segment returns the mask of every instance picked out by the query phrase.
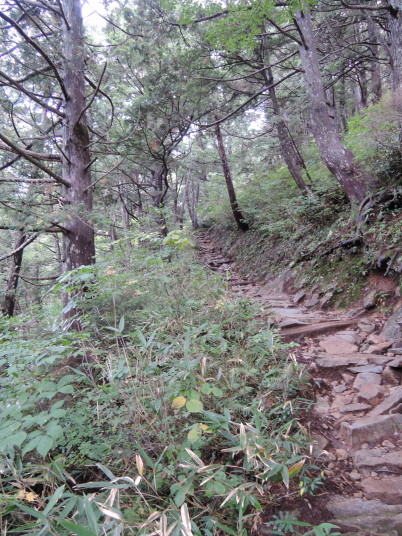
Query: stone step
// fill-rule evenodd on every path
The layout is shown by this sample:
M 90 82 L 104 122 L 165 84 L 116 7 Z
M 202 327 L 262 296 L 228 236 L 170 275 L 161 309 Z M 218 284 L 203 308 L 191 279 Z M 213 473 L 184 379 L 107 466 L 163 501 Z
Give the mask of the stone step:
M 326 332 L 336 330 L 339 328 L 349 326 L 353 324 L 357 323 L 357 319 L 351 319 L 347 320 L 332 321 L 312 324 L 307 326 L 292 328 L 287 328 L 282 330 L 281 333 L 282 337 L 286 339 L 292 339 L 306 336 L 315 335 Z
M 402 476 L 388 475 L 385 477 L 369 477 L 362 480 L 360 485 L 366 496 L 370 499 L 377 499 L 388 505 L 402 505 Z
M 308 359 L 315 358 L 318 366 L 322 368 L 336 368 L 347 367 L 355 365 L 364 366 L 371 364 L 384 366 L 393 359 L 392 357 L 374 354 L 351 353 L 349 354 L 319 354 L 315 356 L 306 355 Z
M 363 534 L 374 536 L 397 536 L 402 534 L 402 504 L 396 505 L 387 505 L 376 499 L 370 500 L 365 500 L 358 498 L 333 495 L 327 501 L 326 507 L 332 514 L 334 518 L 329 521 L 338 526 L 343 530 L 356 531 L 364 531 Z
M 345 422 L 341 422 L 341 433 L 345 442 L 349 448 L 353 449 L 367 443 L 377 443 L 402 432 L 402 415 L 397 414 L 391 415 L 370 416 L 361 418 L 351 423 Z
M 361 449 L 353 452 L 352 455 L 355 466 L 362 472 L 366 471 L 369 475 L 372 471 L 381 472 L 381 470 L 389 471 L 398 474 L 402 474 L 402 450 L 394 450 L 390 452 L 385 452 L 385 449 L 381 448 L 377 448 L 373 449 Z

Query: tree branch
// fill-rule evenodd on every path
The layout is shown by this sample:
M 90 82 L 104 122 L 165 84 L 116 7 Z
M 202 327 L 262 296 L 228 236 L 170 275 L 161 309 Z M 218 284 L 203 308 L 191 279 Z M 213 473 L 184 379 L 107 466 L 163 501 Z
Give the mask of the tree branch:
M 13 149 L 13 151 L 22 156 L 27 160 L 43 171 L 50 176 L 57 182 L 62 184 L 67 187 L 71 187 L 70 183 L 65 180 L 60 176 L 55 173 L 50 169 L 42 164 L 29 154 L 31 151 L 26 151 L 22 149 L 16 145 L 14 143 L 1 133 L 0 134 L 0 140 Z

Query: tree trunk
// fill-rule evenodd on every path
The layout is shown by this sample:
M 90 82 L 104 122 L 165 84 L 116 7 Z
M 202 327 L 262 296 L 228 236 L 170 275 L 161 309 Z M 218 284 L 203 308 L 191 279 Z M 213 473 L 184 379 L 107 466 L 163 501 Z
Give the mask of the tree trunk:
M 296 19 L 301 38 L 300 53 L 306 88 L 311 104 L 311 128 L 321 156 L 329 170 L 334 174 L 350 202 L 363 200 L 369 188 L 374 186 L 374 179 L 368 174 L 364 168 L 356 163 L 354 154 L 345 147 L 337 130 L 335 119 L 329 115 L 329 107 L 326 101 L 324 88 L 320 70 L 310 11 L 296 13 Z
M 12 255 L 12 260 L 6 284 L 5 292 L 1 309 L 3 314 L 10 317 L 14 316 L 16 301 L 16 293 L 18 285 L 23 256 L 23 248 Z M 26 241 L 26 236 L 23 231 L 19 231 L 17 237 L 14 250 L 18 248 Z
M 166 192 L 166 187 L 164 184 L 165 175 L 166 171 L 162 167 L 157 170 L 151 172 L 152 179 L 152 183 L 154 191 L 151 195 L 152 203 L 153 206 L 156 210 L 156 215 L 155 220 L 160 230 L 162 236 L 166 237 L 168 233 L 168 229 L 164 213 L 164 199 Z
M 306 167 L 299 152 L 296 148 L 293 140 L 290 135 L 288 128 L 281 113 L 281 109 L 276 95 L 276 91 L 273 85 L 273 75 L 271 67 L 268 67 L 266 71 L 263 70 L 265 81 L 269 87 L 269 93 L 273 108 L 276 120 L 276 128 L 282 156 L 294 181 L 303 193 L 307 195 L 312 195 L 311 188 L 306 183 L 302 175 L 302 168 Z
M 379 42 L 377 29 L 375 24 L 370 15 L 367 15 L 367 22 L 368 36 L 370 44 L 370 50 L 372 55 L 371 76 L 371 83 L 372 103 L 377 103 L 382 97 L 382 85 L 381 68 L 380 64 L 378 60 L 379 56 Z
M 85 111 L 86 102 L 85 95 L 85 53 L 83 35 L 83 25 L 80 0 L 63 0 L 62 4 L 66 21 L 63 20 L 63 80 L 67 96 L 64 102 L 63 138 L 62 165 L 62 178 L 71 185 L 64 188 L 64 204 L 67 215 L 64 224 L 65 230 L 63 244 L 64 270 L 68 271 L 84 265 L 92 265 L 95 261 L 95 250 L 94 231 L 89 218 L 92 210 L 93 196 L 91 181 L 89 141 L 89 134 Z
M 390 34 L 390 45 L 389 49 L 390 55 L 391 73 L 392 95 L 399 125 L 399 141 L 401 156 L 402 154 L 402 0 L 388 0 L 389 11 L 388 12 L 388 23 Z
M 191 179 L 191 193 L 189 187 L 187 187 L 186 192 L 186 198 L 187 206 L 190 217 L 192 224 L 192 230 L 198 230 L 199 226 L 197 211 L 197 207 L 199 199 L 199 192 L 200 190 L 198 181 Z
M 224 146 L 219 122 L 215 126 L 215 131 L 217 142 L 219 155 L 221 160 L 224 175 L 225 179 L 230 202 L 231 207 L 233 215 L 237 225 L 238 229 L 244 232 L 248 230 L 249 226 L 245 220 L 243 215 L 239 208 L 236 196 L 232 178 L 230 169 L 227 157 Z M 218 116 L 214 117 L 217 121 L 219 120 Z

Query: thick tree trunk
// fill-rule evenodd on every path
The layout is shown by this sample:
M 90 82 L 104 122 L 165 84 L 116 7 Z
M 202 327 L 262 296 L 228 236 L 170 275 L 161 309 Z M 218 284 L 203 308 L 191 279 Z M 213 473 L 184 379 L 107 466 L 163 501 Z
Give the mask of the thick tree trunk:
M 62 165 L 62 176 L 71 186 L 64 188 L 64 204 L 67 215 L 64 224 L 65 230 L 63 244 L 64 270 L 68 271 L 84 265 L 92 265 L 95 261 L 95 249 L 94 232 L 90 219 L 92 209 L 93 197 L 91 182 L 89 140 L 89 134 L 85 111 L 86 102 L 85 95 L 85 53 L 83 35 L 83 26 L 80 0 L 62 0 L 64 15 L 66 19 L 63 23 L 63 80 L 67 96 L 64 103 L 63 138 Z
M 271 67 L 268 67 L 264 73 L 265 81 L 269 87 L 269 93 L 275 115 L 276 123 L 275 122 L 282 157 L 284 160 L 293 179 L 302 192 L 307 195 L 312 195 L 311 188 L 305 183 L 302 173 L 302 168 L 306 168 L 298 150 L 296 150 L 295 144 L 291 137 L 287 126 L 283 118 L 277 97 L 275 87 L 272 85 L 274 81 Z
M 10 317 L 14 316 L 16 301 L 16 294 L 22 262 L 24 249 L 21 249 L 12 255 L 12 260 L 6 284 L 5 292 L 1 309 L 3 314 Z M 18 249 L 26 240 L 26 236 L 23 231 L 19 231 L 17 237 L 14 249 Z
M 238 229 L 244 232 L 248 230 L 249 227 L 238 205 L 230 169 L 228 161 L 223 142 L 222 135 L 219 122 L 215 126 L 215 131 L 217 142 L 218 150 L 220 157 L 230 202 L 231 207 L 233 215 L 237 225 Z M 218 116 L 216 116 L 216 120 L 219 120 Z
M 301 37 L 300 54 L 306 87 L 311 105 L 311 128 L 321 156 L 328 168 L 334 175 L 350 201 L 362 201 L 367 194 L 368 190 L 374 186 L 374 181 L 364 168 L 356 163 L 354 154 L 345 147 L 337 130 L 335 119 L 330 116 L 329 109 L 326 99 L 319 64 L 310 12 L 306 11 L 296 13 L 296 19 Z
M 399 126 L 399 137 L 400 151 L 402 156 L 402 0 L 388 0 L 389 9 L 388 14 L 388 23 L 390 34 L 390 44 L 389 48 L 391 69 L 391 74 L 392 94 L 398 122 Z

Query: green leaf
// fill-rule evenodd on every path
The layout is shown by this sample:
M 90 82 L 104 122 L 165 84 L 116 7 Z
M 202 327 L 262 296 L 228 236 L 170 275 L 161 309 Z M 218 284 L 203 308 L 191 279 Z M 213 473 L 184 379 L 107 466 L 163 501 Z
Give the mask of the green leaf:
M 51 496 L 47 505 L 43 511 L 43 515 L 48 515 L 52 509 L 56 504 L 62 495 L 64 491 L 65 487 L 65 485 L 63 485 L 58 488 L 55 491 L 52 496 Z
M 121 333 L 123 332 L 125 325 L 125 319 L 124 314 L 120 319 L 118 327 L 118 331 Z
M 40 454 L 44 459 L 52 447 L 54 443 L 54 438 L 48 435 L 45 435 L 41 437 L 40 436 L 38 444 L 36 445 L 36 449 L 39 454 Z
M 97 534 L 93 531 L 86 527 L 79 525 L 67 520 L 59 520 L 58 523 L 64 528 L 68 530 L 77 536 L 97 536 Z
M 202 393 L 208 395 L 210 394 L 212 389 L 210 384 L 206 382 L 202 385 L 201 390 Z
M 186 402 L 186 409 L 191 413 L 203 412 L 203 406 L 202 402 L 198 400 L 191 399 Z
M 213 387 L 212 390 L 212 394 L 216 396 L 217 397 L 221 397 L 223 396 L 223 392 L 220 388 L 216 387 Z

